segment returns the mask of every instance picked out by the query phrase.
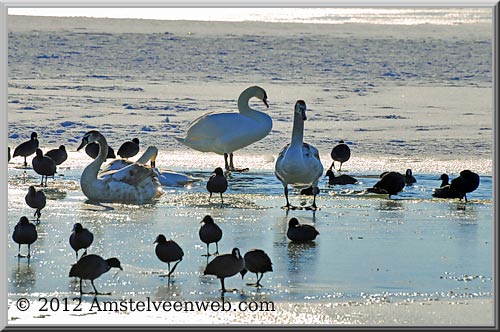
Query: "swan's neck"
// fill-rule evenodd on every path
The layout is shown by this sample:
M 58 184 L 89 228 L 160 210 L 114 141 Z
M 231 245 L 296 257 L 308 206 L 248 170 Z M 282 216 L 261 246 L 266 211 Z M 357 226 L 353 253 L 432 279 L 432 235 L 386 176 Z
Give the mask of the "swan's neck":
M 292 136 L 291 145 L 298 146 L 302 146 L 303 142 L 304 122 L 303 118 L 302 120 L 302 115 L 297 113 L 294 113 L 294 119 L 292 132 Z
M 98 173 L 102 164 L 106 160 L 108 147 L 105 137 L 101 137 L 96 141 L 99 146 L 99 152 L 95 160 L 86 167 L 82 174 L 81 181 L 82 187 L 83 189 L 84 184 L 89 184 L 97 179 Z
M 252 89 L 245 89 L 241 94 L 238 99 L 238 106 L 239 112 L 244 114 L 246 113 L 253 112 L 256 111 L 249 107 L 249 101 L 253 96 L 254 98 L 255 94 Z
M 136 162 L 136 163 L 141 164 L 145 164 L 150 160 L 157 155 L 157 149 L 155 152 L 155 149 L 148 148 L 143 154 Z M 153 158 L 155 159 L 157 158 Z

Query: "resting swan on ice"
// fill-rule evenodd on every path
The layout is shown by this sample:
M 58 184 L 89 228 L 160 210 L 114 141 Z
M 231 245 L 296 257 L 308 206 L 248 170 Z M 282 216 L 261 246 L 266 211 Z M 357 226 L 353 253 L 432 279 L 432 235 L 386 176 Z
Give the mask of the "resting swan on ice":
M 306 119 L 306 103 L 302 100 L 298 100 L 295 105 L 293 127 L 291 143 L 285 146 L 280 153 L 276 161 L 275 168 L 275 175 L 283 183 L 286 202 L 286 209 L 294 209 L 298 208 L 290 205 L 288 197 L 288 186 L 289 184 L 296 188 L 301 189 L 307 188 L 312 186 L 314 196 L 312 205 L 306 209 L 316 210 L 315 198 L 320 189 L 317 186 L 319 180 L 323 173 L 323 166 L 320 159 L 318 150 L 312 145 L 303 142 L 304 126 L 304 122 Z
M 137 163 L 133 163 L 121 169 L 107 172 L 103 174 L 99 174 L 100 167 L 106 158 L 108 149 L 107 143 L 105 138 L 100 132 L 93 130 L 85 134 L 77 151 L 81 149 L 90 142 L 97 142 L 100 148 L 98 156 L 83 171 L 80 182 L 82 190 L 85 195 L 90 201 L 101 202 L 113 202 L 142 204 L 148 202 L 162 194 L 161 186 L 152 168 Z
M 184 186 L 192 183 L 197 181 L 201 181 L 203 179 L 199 178 L 192 177 L 188 175 L 176 172 L 170 171 L 159 170 L 156 166 L 156 160 L 158 153 L 158 148 L 155 146 L 149 146 L 139 159 L 135 163 L 145 165 L 149 162 L 151 167 L 154 171 L 157 177 L 159 182 L 164 186 Z M 129 165 L 134 163 L 134 162 L 124 159 L 115 159 L 106 165 L 102 168 L 100 174 L 104 174 L 110 171 L 121 169 Z
M 235 169 L 233 162 L 233 152 L 258 141 L 268 135 L 272 128 L 272 120 L 270 116 L 262 112 L 253 109 L 249 107 L 248 103 L 251 98 L 255 97 L 263 101 L 267 108 L 269 107 L 265 90 L 257 86 L 253 86 L 244 90 L 239 97 L 238 102 L 238 108 L 239 112 L 208 113 L 203 115 L 191 123 L 184 138 L 175 138 L 181 143 L 196 150 L 203 152 L 214 152 L 218 154 L 224 155 L 225 163 L 225 169 L 231 171 L 244 171 L 249 169 Z

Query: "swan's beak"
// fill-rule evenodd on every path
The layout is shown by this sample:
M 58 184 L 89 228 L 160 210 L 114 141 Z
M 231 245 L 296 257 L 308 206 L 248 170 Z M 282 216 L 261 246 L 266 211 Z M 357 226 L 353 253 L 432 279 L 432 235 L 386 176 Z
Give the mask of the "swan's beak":
M 265 98 L 264 97 L 263 102 L 266 106 L 268 109 L 269 107 L 269 105 L 267 101 L 267 98 Z
M 88 144 L 88 140 L 85 136 L 82 140 L 81 144 L 80 145 L 77 149 L 77 151 L 78 151 L 84 147 L 84 146 Z

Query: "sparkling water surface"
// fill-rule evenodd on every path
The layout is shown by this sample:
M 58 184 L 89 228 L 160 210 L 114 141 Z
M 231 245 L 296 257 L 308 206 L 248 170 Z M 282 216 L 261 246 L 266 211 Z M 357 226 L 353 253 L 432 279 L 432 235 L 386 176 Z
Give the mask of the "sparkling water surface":
M 247 274 L 243 282 L 239 276 L 226 279 L 226 288 L 237 288 L 237 292 L 224 294 L 226 299 L 240 299 L 288 301 L 402 301 L 433 298 L 444 299 L 492 296 L 493 212 L 491 175 L 481 175 L 481 186 L 468 196 L 469 202 L 431 198 L 432 190 L 440 185 L 439 174 L 414 174 L 418 182 L 394 196 L 367 194 L 363 191 L 378 181 L 378 174 L 373 172 L 349 171 L 348 162 L 344 165 L 346 172 L 360 180 L 357 185 L 329 186 L 325 177 L 320 184 L 321 194 L 317 197 L 318 211 L 286 211 L 281 208 L 284 204 L 283 188 L 270 169 L 259 169 L 259 160 L 252 164 L 251 156 L 241 155 L 254 171 L 228 175 L 229 189 L 224 195 L 224 206 L 215 194 L 209 203 L 205 185 L 211 171 L 207 169 L 191 170 L 186 173 L 204 180 L 187 187 L 163 187 L 164 195 L 152 204 L 142 206 L 115 204 L 90 205 L 79 189 L 80 165 L 91 159 L 85 156 L 68 168 L 61 167 L 60 174 L 44 188 L 48 199 L 38 228 L 39 238 L 32 248 L 32 260 L 17 259 L 17 246 L 9 237 L 9 293 L 13 296 L 78 296 L 78 284 L 76 279 L 68 277 L 69 268 L 75 261 L 75 254 L 68 242 L 73 223 L 80 222 L 94 233 L 95 239 L 88 252 L 108 257 L 119 257 L 125 271 L 112 270 L 95 281 L 99 290 L 112 292 L 113 299 L 133 298 L 139 300 L 149 297 L 156 299 L 215 300 L 220 298 L 220 282 L 213 277 L 202 275 L 209 259 L 202 256 L 207 250 L 197 235 L 201 219 L 209 213 L 221 227 L 224 234 L 219 246 L 220 254 L 229 252 L 237 246 L 243 253 L 252 248 L 261 248 L 271 256 L 274 271 L 266 274 L 260 290 L 245 284 L 255 280 L 255 275 Z M 24 204 L 27 183 L 39 185 L 39 178 L 32 169 L 25 170 L 18 164 L 9 167 L 9 236 L 20 215 L 32 216 L 33 211 Z M 154 254 L 154 240 L 160 232 L 183 246 L 185 256 L 170 280 L 159 276 L 168 269 Z M 301 222 L 312 224 L 321 232 L 315 242 L 304 244 L 291 243 L 286 237 L 287 221 L 296 216 Z M 310 204 L 310 198 L 293 191 L 290 196 L 293 205 Z M 93 300 L 90 294 L 83 299 Z M 86 291 L 92 289 L 88 282 Z

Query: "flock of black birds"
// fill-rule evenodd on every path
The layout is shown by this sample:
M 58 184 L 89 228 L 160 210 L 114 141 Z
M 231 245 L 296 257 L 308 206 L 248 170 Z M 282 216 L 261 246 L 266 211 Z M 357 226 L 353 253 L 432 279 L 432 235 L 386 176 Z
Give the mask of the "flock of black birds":
M 207 265 L 204 271 L 204 275 L 213 275 L 220 279 L 223 294 L 228 291 L 225 287 L 224 280 L 239 273 L 243 279 L 247 272 L 256 273 L 256 282 L 246 284 L 262 288 L 261 280 L 264 273 L 273 271 L 270 257 L 261 249 L 251 249 L 242 257 L 238 248 L 233 248 L 231 253 L 219 255 L 218 250 L 218 243 L 222 238 L 223 232 L 210 215 L 206 215 L 201 222 L 202 224 L 199 230 L 199 239 L 207 245 L 207 260 Z M 92 232 L 85 228 L 79 223 L 75 223 L 69 238 L 69 243 L 76 255 L 76 263 L 70 267 L 69 277 L 78 277 L 80 294 L 108 295 L 111 293 L 102 293 L 97 291 L 94 281 L 112 268 L 122 269 L 120 260 L 116 257 L 105 259 L 95 254 L 87 254 L 87 249 L 93 244 L 94 236 Z M 155 253 L 158 259 L 168 265 L 168 273 L 162 276 L 170 278 L 177 266 L 183 260 L 184 250 L 174 240 L 167 240 L 163 234 L 159 234 L 155 241 Z M 30 246 L 37 240 L 38 236 L 36 225 L 30 222 L 27 217 L 23 216 L 15 227 L 13 234 L 13 240 L 19 245 L 18 258 L 24 257 L 30 258 Z M 290 218 L 287 235 L 290 240 L 298 242 L 305 242 L 314 240 L 319 233 L 312 225 L 301 225 L 296 218 Z M 83 292 L 82 285 L 82 280 L 90 280 L 94 292 Z M 29 253 L 25 256 L 20 255 L 22 244 L 27 244 Z M 216 243 L 216 251 L 211 254 L 208 249 L 211 243 Z M 84 248 L 84 254 L 78 259 L 78 252 Z M 216 255 L 214 259 L 208 262 L 208 256 Z M 169 267 L 171 263 L 175 263 L 173 267 Z
M 442 174 L 440 178 L 442 181 L 440 188 L 435 188 L 432 196 L 438 198 L 454 199 L 452 198 L 464 199 L 467 203 L 467 198 L 466 194 L 472 192 L 478 188 L 480 181 L 479 175 L 469 170 L 464 170 L 460 172 L 460 176 L 454 179 L 448 184 L 449 178 L 447 174 Z M 370 188 L 367 188 L 366 192 L 380 194 L 396 195 L 406 187 L 418 182 L 414 176 L 411 169 L 407 169 L 404 175 L 396 171 L 384 172 L 380 174 L 380 180 Z M 340 163 L 339 172 L 343 163 L 350 159 L 351 153 L 349 146 L 344 141 L 340 140 L 338 144 L 331 150 L 331 157 L 333 161 L 326 173 L 329 179 L 329 185 L 340 185 L 355 184 L 359 181 L 350 175 L 344 174 L 337 176 L 333 172 L 335 160 Z M 312 195 L 312 187 L 301 190 L 301 194 L 308 195 Z
M 272 261 L 262 249 L 254 249 L 241 256 L 239 249 L 235 247 L 231 253 L 219 255 L 218 243 L 222 238 L 223 232 L 210 215 L 203 218 L 199 233 L 200 240 L 207 245 L 207 257 L 215 255 L 214 259 L 207 263 L 204 274 L 213 275 L 220 279 L 222 292 L 226 292 L 224 279 L 240 273 L 243 278 L 248 271 L 256 274 L 257 282 L 251 285 L 262 287 L 260 282 L 264 273 L 272 271 Z M 80 294 L 85 294 L 82 290 L 82 280 L 90 280 L 94 290 L 93 294 L 108 294 L 98 292 L 93 281 L 112 268 L 122 269 L 120 261 L 116 258 L 104 259 L 96 254 L 87 254 L 87 250 L 94 241 L 93 234 L 79 223 L 75 223 L 69 239 L 70 245 L 75 252 L 77 261 L 70 269 L 69 276 L 80 278 Z M 47 186 L 47 177 L 55 175 L 57 166 L 62 164 L 68 157 L 64 145 L 43 154 L 39 146 L 37 133 L 33 132 L 30 139 L 16 147 L 12 157 L 24 156 L 24 167 L 27 167 L 27 157 L 35 153 L 32 163 L 34 171 L 42 177 L 41 186 Z M 26 204 L 35 210 L 36 224 L 30 222 L 27 217 L 22 216 L 14 229 L 12 238 L 18 245 L 18 257 L 30 257 L 30 247 L 38 238 L 36 227 L 40 222 L 41 211 L 46 205 L 46 198 L 43 191 L 30 186 L 25 197 Z M 441 186 L 435 189 L 432 196 L 438 198 L 463 199 L 467 202 L 467 194 L 477 189 L 480 181 L 479 175 L 469 170 L 463 170 L 458 177 L 449 182 L 448 174 L 441 174 Z M 380 175 L 380 180 L 371 188 L 366 189 L 370 193 L 396 195 L 406 186 L 417 182 L 409 168 L 404 175 L 396 171 L 385 172 Z M 173 240 L 168 240 L 162 233 L 156 237 L 155 253 L 160 261 L 167 263 L 169 272 L 165 276 L 169 278 L 182 260 L 184 253 L 181 247 Z M 326 174 L 329 178 L 329 185 L 341 185 L 358 183 L 356 179 L 346 174 L 334 176 L 335 161 L 340 162 L 339 173 L 343 164 L 350 159 L 351 153 L 349 146 L 342 141 L 331 150 L 332 163 Z M 311 225 L 303 225 L 295 218 L 290 218 L 287 236 L 291 241 L 307 242 L 315 240 L 319 232 Z M 222 194 L 228 189 L 228 182 L 221 167 L 217 167 L 207 182 L 206 187 L 210 195 L 209 202 L 213 193 L 219 193 L 223 204 Z M 122 144 L 117 153 L 122 158 L 134 157 L 139 151 L 139 140 L 135 138 Z M 95 160 L 99 150 L 98 144 L 87 144 L 85 152 Z M 21 246 L 24 244 L 28 246 L 28 252 L 26 256 L 21 255 Z M 301 190 L 301 194 L 312 195 L 313 187 Z M 116 158 L 114 150 L 108 146 L 108 158 Z M 209 248 L 210 243 L 215 243 L 216 251 L 210 255 Z M 78 252 L 82 249 L 86 250 L 78 260 Z M 8 148 L 8 160 L 12 159 Z M 170 268 L 171 262 L 176 264 Z

